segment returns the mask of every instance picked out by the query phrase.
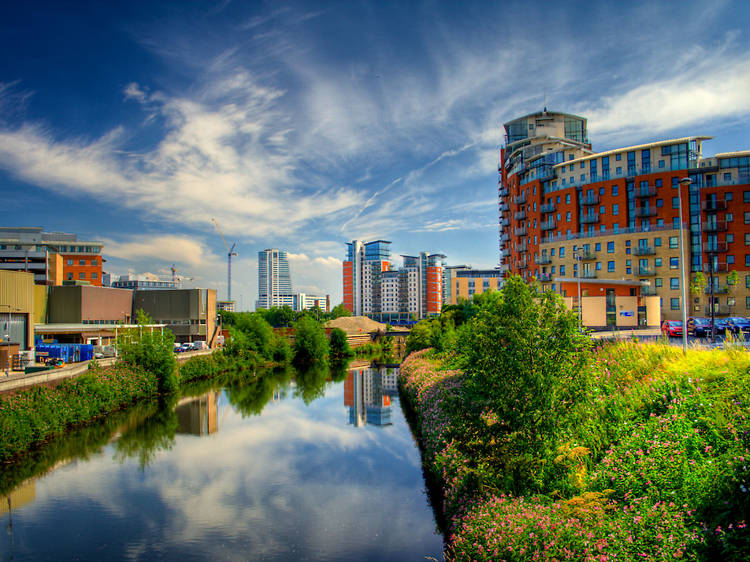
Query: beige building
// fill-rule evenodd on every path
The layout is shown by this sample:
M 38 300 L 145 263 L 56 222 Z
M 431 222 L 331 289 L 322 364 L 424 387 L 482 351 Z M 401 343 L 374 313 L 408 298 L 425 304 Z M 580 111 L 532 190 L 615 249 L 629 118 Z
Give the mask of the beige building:
M 457 304 L 460 298 L 470 300 L 474 295 L 489 291 L 498 290 L 502 285 L 502 271 L 498 269 L 484 270 L 474 269 L 469 266 L 464 265 L 460 266 L 450 266 L 446 268 L 446 304 Z

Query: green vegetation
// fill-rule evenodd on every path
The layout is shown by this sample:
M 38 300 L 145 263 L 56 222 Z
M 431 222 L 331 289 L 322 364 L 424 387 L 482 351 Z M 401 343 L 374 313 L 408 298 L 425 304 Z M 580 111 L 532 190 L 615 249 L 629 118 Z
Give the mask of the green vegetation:
M 457 330 L 456 344 L 441 352 L 426 350 L 412 354 L 402 366 L 400 379 L 406 402 L 413 407 L 427 470 L 443 487 L 450 542 L 446 555 L 455 560 L 598 559 L 748 559 L 750 539 L 747 526 L 750 509 L 750 392 L 750 356 L 743 350 L 683 352 L 665 345 L 630 342 L 600 345 L 594 351 L 556 295 L 540 294 L 516 278 L 508 281 L 500 292 L 480 303 Z
M 323 363 L 327 362 L 329 351 L 329 344 L 324 330 L 321 324 L 308 317 L 302 317 L 295 324 L 293 355 L 293 360 L 296 365 L 307 366 L 319 363 Z
M 119 336 L 117 344 L 121 361 L 133 369 L 140 370 L 153 374 L 157 381 L 159 393 L 164 394 L 174 393 L 177 389 L 179 384 L 176 372 L 176 360 L 173 353 L 174 335 L 168 330 L 155 332 L 145 326 L 154 322 L 143 310 L 137 310 L 137 317 L 138 328 L 129 331 Z
M 347 359 L 355 355 L 349 345 L 346 333 L 342 330 L 338 328 L 333 328 L 330 335 L 329 342 L 331 360 L 340 362 Z

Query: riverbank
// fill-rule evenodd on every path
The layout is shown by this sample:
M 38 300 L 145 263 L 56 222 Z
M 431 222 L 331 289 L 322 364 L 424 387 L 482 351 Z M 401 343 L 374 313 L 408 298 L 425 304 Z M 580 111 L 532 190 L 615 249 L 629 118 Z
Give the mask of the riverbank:
M 681 350 L 662 345 L 621 342 L 604 345 L 594 352 L 589 400 L 573 409 L 571 426 L 553 440 L 557 445 L 539 458 L 523 454 L 517 435 L 503 432 L 505 412 L 483 411 L 477 424 L 463 394 L 468 379 L 461 371 L 448 369 L 446 357 L 427 350 L 414 353 L 402 364 L 399 382 L 403 397 L 413 409 L 425 468 L 442 486 L 443 509 L 449 525 L 446 557 L 451 560 L 602 559 L 746 559 L 750 552 L 750 536 L 747 525 L 750 514 L 750 376 L 750 355 L 743 351 L 690 351 L 683 357 Z M 497 467 L 537 467 L 531 488 L 521 495 L 494 473 Z
M 53 387 L 37 386 L 24 389 L 0 399 L 0 462 L 10 462 L 27 451 L 68 430 L 89 423 L 109 414 L 160 394 L 158 376 L 153 372 L 121 362 L 104 367 L 92 361 L 85 373 L 63 380 Z M 251 369 L 266 365 L 266 361 L 251 352 L 240 358 L 219 352 L 208 355 L 194 357 L 175 365 L 175 375 L 181 386 L 207 379 L 232 370 Z

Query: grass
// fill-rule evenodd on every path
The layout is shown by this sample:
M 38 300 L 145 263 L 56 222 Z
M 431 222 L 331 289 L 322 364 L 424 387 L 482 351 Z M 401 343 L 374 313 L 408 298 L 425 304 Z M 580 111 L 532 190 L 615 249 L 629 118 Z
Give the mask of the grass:
M 596 351 L 590 400 L 578 406 L 566 433 L 556 436 L 557 450 L 544 460 L 544 488 L 532 495 L 513 496 L 496 480 L 490 479 L 481 464 L 492 461 L 466 456 L 470 443 L 485 439 L 475 424 L 467 424 L 460 400 L 463 373 L 446 369 L 439 357 L 426 350 L 411 355 L 402 365 L 400 377 L 401 390 L 417 414 L 418 431 L 426 468 L 443 484 L 444 507 L 451 523 L 446 558 L 458 560 L 499 560 L 565 559 L 586 560 L 747 559 L 750 554 L 750 535 L 747 524 L 750 513 L 750 354 L 744 351 L 690 350 L 684 357 L 681 350 L 664 345 L 621 342 L 602 346 Z M 492 414 L 483 420 L 488 428 L 498 422 Z M 489 443 L 488 450 L 502 447 Z

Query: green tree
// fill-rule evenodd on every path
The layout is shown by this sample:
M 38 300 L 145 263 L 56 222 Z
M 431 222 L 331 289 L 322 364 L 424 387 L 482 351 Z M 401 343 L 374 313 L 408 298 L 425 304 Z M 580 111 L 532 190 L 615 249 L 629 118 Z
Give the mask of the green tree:
M 705 275 L 701 272 L 695 272 L 691 280 L 690 287 L 690 291 L 694 298 L 695 302 L 699 304 L 702 297 L 703 297 L 704 291 L 707 285 L 707 281 Z
M 343 303 L 334 306 L 330 313 L 330 318 L 335 319 L 341 317 L 351 317 L 352 315 L 351 311 L 345 307 Z
M 329 340 L 330 352 L 330 357 L 337 361 L 344 360 L 354 355 L 348 342 L 347 336 L 345 332 L 337 327 L 332 329 Z
M 579 331 L 576 314 L 566 308 L 560 296 L 550 292 L 539 293 L 535 286 L 526 284 L 518 275 L 507 279 L 498 297 L 486 300 L 470 324 L 461 333 L 459 365 L 467 375 L 464 403 L 474 408 L 471 423 L 479 424 L 490 438 L 477 444 L 477 457 L 486 459 L 485 470 L 491 471 L 504 482 L 503 487 L 520 493 L 539 485 L 545 460 L 552 453 L 557 442 L 566 431 L 575 405 L 588 399 L 591 340 Z M 497 423 L 487 424 L 487 416 L 498 419 Z
M 326 362 L 329 354 L 329 344 L 323 327 L 313 319 L 308 317 L 303 317 L 295 324 L 295 328 L 293 352 L 295 364 L 302 365 L 311 365 L 317 363 Z
M 431 347 L 433 344 L 434 334 L 433 336 L 434 328 L 433 321 L 425 319 L 420 321 L 412 327 L 406 341 L 406 354 Z
M 138 327 L 127 331 L 118 338 L 118 347 L 120 359 L 125 363 L 135 368 L 139 368 L 154 375 L 157 381 L 159 392 L 163 394 L 167 394 L 177 391 L 179 384 L 176 369 L 176 360 L 174 356 L 174 336 L 171 331 L 148 327 L 154 321 L 140 308 L 136 315 Z

